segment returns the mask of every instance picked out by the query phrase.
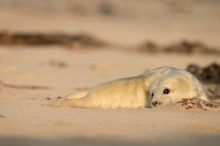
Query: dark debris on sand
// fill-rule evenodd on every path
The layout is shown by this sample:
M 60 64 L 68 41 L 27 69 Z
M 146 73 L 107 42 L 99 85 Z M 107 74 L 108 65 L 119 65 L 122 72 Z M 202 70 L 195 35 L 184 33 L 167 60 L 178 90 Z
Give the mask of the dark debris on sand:
M 195 64 L 191 64 L 187 66 L 186 70 L 192 73 L 193 74 L 199 79 L 204 82 L 213 83 L 220 84 L 220 65 L 216 63 L 213 63 L 204 67 L 201 67 Z
M 216 54 L 220 55 L 220 51 L 217 49 L 209 47 L 199 42 L 181 41 L 183 42 L 180 42 L 176 44 L 165 47 L 164 51 L 168 53 L 172 53 L 173 52 L 177 53 L 192 54 Z
M 138 51 L 142 52 L 151 53 L 159 53 L 157 52 L 161 51 L 161 49 L 157 44 L 152 41 L 148 41 L 144 42 L 139 48 Z
M 0 114 L 0 118 L 5 118 L 5 116 Z
M 28 45 L 36 46 L 47 45 L 58 45 L 70 47 L 76 47 L 74 46 L 81 47 L 102 47 L 108 45 L 105 42 L 95 38 L 95 37 L 89 35 L 83 34 L 68 35 L 66 34 L 53 34 L 33 33 L 14 33 L 4 32 L 0 32 L 0 45 L 8 45 L 15 46 L 19 45 L 23 46 Z
M 219 104 L 215 103 L 211 103 L 204 100 L 203 100 L 196 98 L 191 98 L 187 99 L 188 98 L 184 99 L 178 102 L 177 103 L 184 107 L 184 108 L 188 110 L 191 109 L 200 109 L 206 111 L 207 109 L 218 108 L 219 108 Z
M 209 97 L 209 99 L 214 100 L 219 100 L 220 102 L 220 65 L 216 63 L 212 63 L 204 67 L 201 67 L 195 64 L 191 64 L 187 66 L 186 70 L 190 72 L 194 75 L 203 83 Z
M 66 68 L 68 66 L 66 62 L 62 61 L 55 60 L 51 60 L 49 63 L 49 65 L 54 67 L 61 68 Z
M 141 52 L 152 53 L 171 53 L 188 54 L 207 54 L 216 55 L 220 55 L 220 50 L 216 48 L 209 47 L 199 42 L 195 42 L 189 41 L 184 40 L 184 41 L 179 42 L 175 44 L 173 44 L 166 46 L 161 46 L 157 45 L 157 43 L 151 41 L 147 41 L 138 47 L 139 49 L 137 50 Z

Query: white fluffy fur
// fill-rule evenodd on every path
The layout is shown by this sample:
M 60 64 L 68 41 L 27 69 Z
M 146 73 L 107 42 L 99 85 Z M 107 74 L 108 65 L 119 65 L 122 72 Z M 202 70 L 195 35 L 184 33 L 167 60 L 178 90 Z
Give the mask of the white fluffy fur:
M 141 75 L 127 78 L 123 78 L 95 86 L 89 89 L 77 92 L 69 95 L 62 101 L 56 104 L 56 106 L 61 107 L 86 108 L 138 108 L 151 107 L 152 102 L 156 101 L 162 105 L 174 103 L 184 98 L 199 98 L 207 100 L 204 90 L 201 83 L 190 73 L 179 69 L 168 67 L 162 67 L 147 72 Z M 165 88 L 170 88 L 170 93 L 166 95 L 162 93 Z M 154 95 L 152 98 L 152 92 Z

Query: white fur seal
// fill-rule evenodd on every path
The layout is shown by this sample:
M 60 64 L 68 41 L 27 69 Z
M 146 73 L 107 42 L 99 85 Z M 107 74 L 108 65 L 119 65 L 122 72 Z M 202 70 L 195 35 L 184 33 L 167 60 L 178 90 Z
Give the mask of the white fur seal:
M 119 79 L 113 81 L 98 85 L 88 89 L 71 94 L 61 101 L 54 106 L 62 107 L 85 108 L 141 108 L 154 106 L 159 105 L 163 105 L 175 103 L 185 98 L 197 98 L 202 99 L 207 101 L 206 95 L 202 85 L 192 74 L 186 71 L 180 69 L 169 67 L 160 67 L 162 68 L 157 68 L 140 75 L 132 77 Z

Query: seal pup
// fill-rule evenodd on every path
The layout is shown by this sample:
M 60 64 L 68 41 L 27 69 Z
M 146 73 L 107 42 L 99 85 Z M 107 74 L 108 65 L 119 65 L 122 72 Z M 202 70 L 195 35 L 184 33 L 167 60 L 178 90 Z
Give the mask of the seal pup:
M 186 71 L 180 69 L 169 67 L 161 67 L 146 72 L 140 75 L 116 80 L 105 83 L 77 92 L 73 93 L 69 95 L 61 101 L 57 102 L 54 106 L 59 107 L 85 108 L 148 108 L 152 106 L 161 105 L 171 104 L 176 102 L 184 98 L 198 98 L 208 100 L 204 91 L 201 83 L 190 73 Z

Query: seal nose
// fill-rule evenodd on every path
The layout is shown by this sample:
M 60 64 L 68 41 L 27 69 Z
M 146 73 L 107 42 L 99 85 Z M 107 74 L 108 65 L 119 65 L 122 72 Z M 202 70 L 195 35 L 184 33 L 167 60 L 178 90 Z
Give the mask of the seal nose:
M 158 102 L 159 101 L 156 101 L 152 102 L 153 107 L 154 106 L 157 106 Z

